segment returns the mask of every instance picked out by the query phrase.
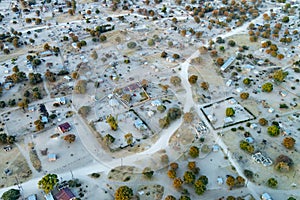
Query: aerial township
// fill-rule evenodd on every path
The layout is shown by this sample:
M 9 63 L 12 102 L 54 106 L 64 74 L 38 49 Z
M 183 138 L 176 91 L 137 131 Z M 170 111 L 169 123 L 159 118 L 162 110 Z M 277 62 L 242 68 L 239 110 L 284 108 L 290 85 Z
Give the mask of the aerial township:
M 169 200 L 208 199 L 224 200 L 241 199 L 286 200 L 300 199 L 300 157 L 298 152 L 300 137 L 300 91 L 299 0 L 216 0 L 212 1 L 192 0 L 98 0 L 0 0 L 0 147 L 1 165 L 0 195 L 3 200 L 27 199 L 66 200 L 82 199 L 119 200 L 133 199 L 152 200 Z

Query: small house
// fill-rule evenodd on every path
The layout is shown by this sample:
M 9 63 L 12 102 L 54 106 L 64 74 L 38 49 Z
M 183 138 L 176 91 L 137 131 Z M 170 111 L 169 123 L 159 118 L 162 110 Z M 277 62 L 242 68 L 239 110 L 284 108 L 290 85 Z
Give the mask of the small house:
M 158 99 L 154 100 L 151 102 L 152 107 L 153 106 L 156 107 L 162 105 L 162 102 Z
M 226 83 L 227 88 L 228 87 L 232 85 L 233 80 L 229 79 Z
M 52 153 L 50 154 L 48 154 L 48 161 L 53 162 L 51 161 L 56 161 L 57 157 L 56 158 L 56 154 Z
M 273 110 L 275 109 L 270 107 L 268 110 L 269 113 L 274 113 L 275 110 Z
M 250 126 L 251 129 L 255 129 L 259 126 L 255 123 L 252 123 Z
M 229 124 L 234 122 L 234 120 L 230 117 L 226 117 L 224 120 L 225 125 Z
M 41 122 L 46 123 L 50 122 L 48 121 L 48 117 L 46 116 L 42 116 L 41 118 Z
M 63 133 L 67 132 L 71 130 L 71 127 L 69 123 L 67 122 L 64 123 L 59 125 L 58 128 L 61 133 Z
M 57 97 L 59 98 L 55 98 L 55 103 L 60 103 L 58 104 L 65 105 L 66 103 L 66 98 L 64 97 Z
M 246 136 L 245 141 L 251 144 L 255 141 L 254 140 L 252 137 L 247 137 Z
M 236 99 L 232 98 L 227 101 L 231 104 L 236 104 L 237 103 Z
M 218 185 L 222 185 L 224 182 L 222 178 L 220 177 L 218 177 L 217 180 Z
M 282 97 L 286 97 L 288 93 L 285 91 L 280 91 L 279 93 Z
M 212 148 L 213 152 L 218 152 L 220 148 L 219 147 L 216 143 L 215 146 L 214 144 Z
M 50 193 L 44 195 L 45 200 L 54 200 L 54 198 L 52 194 L 51 195 L 51 191 Z
M 35 110 L 35 106 L 30 106 L 27 108 L 28 112 L 34 112 Z
M 141 119 L 138 119 L 134 121 L 134 126 L 139 130 L 144 130 L 148 128 L 146 126 Z
M 68 187 L 61 189 L 58 193 L 54 195 L 55 197 L 55 199 L 60 200 L 75 200 L 76 198 L 76 197 Z
M 35 194 L 31 194 L 33 195 L 29 195 L 26 199 L 27 200 L 37 200 L 37 195 Z

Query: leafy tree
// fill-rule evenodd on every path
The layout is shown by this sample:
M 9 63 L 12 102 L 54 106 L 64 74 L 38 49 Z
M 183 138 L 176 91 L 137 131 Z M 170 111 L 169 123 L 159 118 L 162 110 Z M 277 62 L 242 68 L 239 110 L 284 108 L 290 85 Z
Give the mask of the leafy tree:
M 106 122 L 110 125 L 111 129 L 111 130 L 116 131 L 118 128 L 118 124 L 116 119 L 111 115 L 109 115 L 106 120 Z
M 235 185 L 235 178 L 234 177 L 229 175 L 226 180 L 226 184 L 228 185 L 230 189 Z
M 181 84 L 181 78 L 177 76 L 172 76 L 170 79 L 170 83 L 171 83 L 175 86 L 180 86 Z
M 208 90 L 209 86 L 208 82 L 201 82 L 201 83 L 200 87 L 204 90 Z
M 86 80 L 79 80 L 75 86 L 74 91 L 79 94 L 85 94 L 86 92 L 87 84 Z
M 165 200 L 175 200 L 177 199 L 173 196 L 171 195 L 167 195 L 169 196 L 166 196 Z
M 34 120 L 35 127 L 37 131 L 43 130 L 44 128 L 44 123 L 40 120 L 36 120 L 35 122 Z
M 245 78 L 244 80 L 243 78 L 243 82 L 245 85 L 249 85 L 251 83 L 251 79 L 247 78 Z
M 64 135 L 64 140 L 70 143 L 73 143 L 75 141 L 76 137 L 74 134 L 69 134 L 65 136 Z
M 227 109 L 226 107 L 226 112 L 225 113 L 227 117 L 229 117 L 234 116 L 235 112 L 233 108 L 232 107 L 228 107 Z
M 244 186 L 245 184 L 245 179 L 243 177 L 239 176 L 237 176 L 236 179 L 236 184 L 240 186 Z
M 217 57 L 216 63 L 218 66 L 222 66 L 224 63 L 224 59 L 220 57 L 218 59 Z
M 273 79 L 278 82 L 283 82 L 285 78 L 288 74 L 288 72 L 284 72 L 284 71 L 280 69 L 280 70 L 275 71 L 273 74 Z
M 47 43 L 45 43 L 43 47 L 45 49 L 43 50 L 48 50 L 52 47 Z
M 296 198 L 292 197 L 290 197 L 286 200 L 296 200 Z
M 253 179 L 254 173 L 250 170 L 245 169 L 244 171 L 244 175 L 249 179 Z
M 87 117 L 88 113 L 90 112 L 91 108 L 90 106 L 83 106 L 79 108 L 78 113 L 79 114 L 83 117 Z
M 197 158 L 199 155 L 199 148 L 195 146 L 191 146 L 189 151 L 189 155 L 193 158 Z
M 129 42 L 128 44 L 127 42 L 127 47 L 130 49 L 132 49 L 136 47 L 138 45 L 134 42 Z
M 268 134 L 271 136 L 278 136 L 280 134 L 280 130 L 278 126 L 274 125 L 270 126 L 269 126 L 267 130 Z
M 48 174 L 45 176 L 40 180 L 39 179 L 38 185 L 39 189 L 41 189 L 47 194 L 52 191 L 57 184 L 58 184 L 59 180 L 57 175 L 55 174 Z
M 92 59 L 97 60 L 98 56 L 97 52 L 94 50 L 93 50 L 90 56 L 92 57 L 90 58 L 94 58 Z
M 124 135 L 125 140 L 129 146 L 130 145 L 133 143 L 133 137 L 132 133 L 128 133 Z
M 154 173 L 153 169 L 152 171 L 151 168 L 147 167 L 145 168 L 144 169 L 142 173 L 146 178 L 151 179 Z
M 288 149 L 293 149 L 296 141 L 293 137 L 285 137 L 283 140 L 282 144 Z
M 171 107 L 168 111 L 167 116 L 170 120 L 171 121 L 175 120 L 180 118 L 182 113 L 180 109 L 181 108 L 174 107 L 172 109 Z
M 179 178 L 178 177 L 174 179 L 173 182 L 173 186 L 177 189 L 181 188 L 181 187 L 183 183 L 183 181 Z
M 170 124 L 170 118 L 166 117 L 162 117 L 164 118 L 159 119 L 159 124 L 160 128 L 167 128 Z
M 167 175 L 168 173 L 168 177 L 172 179 L 176 178 L 176 171 L 174 169 L 170 169 L 169 171 L 168 169 Z
M 115 200 L 131 200 L 133 196 L 133 190 L 127 186 L 122 186 L 118 188 L 115 193 Z
M 21 197 L 20 190 L 16 189 L 11 189 L 7 191 L 2 194 L 1 199 L 4 200 L 15 200 L 19 199 L 20 195 Z
M 104 143 L 105 141 L 107 145 L 112 144 L 115 140 L 115 139 L 112 135 L 108 134 L 106 135 L 105 135 L 104 139 Z
M 261 126 L 264 126 L 268 124 L 268 121 L 264 118 L 260 118 L 259 121 L 258 121 Z
M 207 185 L 208 183 L 208 178 L 206 176 L 202 175 L 203 176 L 200 176 L 198 180 L 201 180 L 204 185 Z
M 194 184 L 195 193 L 199 195 L 202 195 L 206 190 L 206 186 L 201 180 L 197 180 Z
M 234 40 L 229 40 L 228 43 L 229 46 L 234 47 L 236 44 Z
M 181 200 L 191 200 L 191 198 L 187 196 L 183 195 L 185 196 L 182 196 L 178 199 Z
M 276 188 L 278 184 L 278 181 L 274 178 L 270 178 L 269 180 L 268 178 L 267 185 L 271 188 Z
M 291 158 L 287 156 L 282 154 L 283 155 L 278 156 L 275 161 L 275 164 L 274 168 L 279 171 L 282 172 L 289 172 L 294 163 L 292 159 Z
M 243 150 L 248 152 L 249 153 L 253 153 L 255 149 L 254 150 L 254 146 L 250 144 L 246 141 L 240 141 L 240 148 Z
M 189 184 L 190 183 L 194 183 L 195 181 L 195 175 L 190 171 L 186 171 L 184 174 L 183 179 L 185 183 Z
M 56 80 L 56 78 L 55 74 L 48 69 L 47 69 L 45 73 L 45 78 L 50 82 L 55 82 Z
M 262 91 L 264 92 L 268 92 L 268 93 L 272 91 L 273 89 L 273 84 L 269 82 L 268 82 L 262 85 Z
M 243 92 L 240 94 L 240 98 L 246 100 L 244 99 L 248 99 L 249 95 L 250 94 L 246 92 Z
M 195 75 L 191 75 L 188 80 L 190 84 L 195 84 L 197 82 L 198 78 L 199 77 Z
M 177 170 L 178 168 L 178 163 L 172 162 L 174 163 L 170 163 L 170 165 L 169 165 L 172 170 Z
M 282 19 L 283 24 L 284 23 L 288 23 L 289 21 L 289 17 L 288 16 L 284 16 Z
M 189 123 L 191 123 L 192 122 L 194 118 L 194 114 L 190 112 L 186 112 L 188 113 L 185 113 L 183 117 L 184 121 L 184 122 Z
M 162 105 L 158 105 L 160 106 L 157 106 L 157 110 L 161 113 L 165 111 L 166 110 L 166 106 Z

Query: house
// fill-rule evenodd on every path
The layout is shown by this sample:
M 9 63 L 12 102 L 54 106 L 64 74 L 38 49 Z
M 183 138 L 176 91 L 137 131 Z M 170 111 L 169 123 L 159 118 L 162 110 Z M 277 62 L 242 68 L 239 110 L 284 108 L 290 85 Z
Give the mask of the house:
M 34 112 L 35 110 L 35 106 L 30 106 L 27 108 L 28 112 Z
M 261 200 L 272 200 L 272 197 L 267 193 L 263 193 L 261 196 Z
M 213 152 L 218 152 L 220 148 L 219 147 L 216 143 L 215 146 L 214 144 L 212 148 Z
M 274 113 L 275 110 L 274 109 L 270 107 L 268 110 L 269 113 Z
M 46 51 L 44 51 L 39 54 L 41 57 L 45 57 L 52 56 L 53 55 L 52 51 L 48 50 Z
M 228 87 L 232 85 L 233 80 L 229 79 L 226 83 L 227 88 Z
M 64 80 L 71 81 L 72 79 L 70 76 L 66 75 L 63 77 Z
M 46 123 L 50 122 L 48 121 L 48 117 L 46 116 L 42 116 L 41 118 L 41 122 Z
M 134 126 L 139 130 L 144 130 L 148 128 L 146 126 L 141 119 L 136 119 L 134 122 Z
M 61 133 L 63 133 L 67 132 L 71 130 L 71 127 L 69 123 L 67 122 L 64 123 L 59 125 L 58 128 Z
M 279 93 L 282 97 L 286 97 L 288 93 L 285 91 L 280 91 Z
M 251 137 L 246 137 L 245 140 L 246 142 L 250 143 L 250 144 L 254 142 L 254 139 Z
M 156 107 L 162 105 L 162 102 L 158 99 L 154 100 L 151 102 L 152 107 L 153 106 Z
M 67 187 L 62 189 L 56 194 L 55 195 L 55 199 L 60 200 L 75 200 L 76 198 L 74 194 L 73 195 L 72 191 Z
M 218 177 L 217 180 L 218 185 L 222 185 L 224 182 L 222 178 L 220 177 Z
M 7 90 L 8 90 L 14 85 L 10 82 L 8 82 L 4 84 L 4 88 Z
M 55 98 L 55 103 L 60 103 L 58 104 L 65 105 L 66 103 L 66 98 L 64 97 L 57 97 L 59 98 Z
M 250 126 L 251 129 L 255 129 L 259 126 L 255 123 L 252 123 Z
M 50 154 L 48 154 L 48 161 L 53 162 L 51 161 L 56 161 L 57 157 L 56 158 L 56 154 L 52 153 Z
M 222 65 L 220 69 L 222 70 L 220 71 L 225 71 L 233 62 L 235 59 L 234 55 L 233 57 L 231 57 Z
M 44 195 L 45 200 L 54 200 L 54 198 L 52 194 L 51 195 L 51 191 L 50 193 Z
M 236 87 L 236 92 L 241 93 L 243 90 L 243 88 L 239 87 L 237 89 Z
M 236 99 L 232 98 L 227 101 L 231 104 L 236 104 L 237 103 Z
M 33 195 L 29 195 L 26 199 L 27 200 L 37 200 L 37 195 L 35 194 L 31 194 Z
M 230 117 L 226 117 L 224 120 L 224 124 L 226 125 L 234 122 L 234 120 Z

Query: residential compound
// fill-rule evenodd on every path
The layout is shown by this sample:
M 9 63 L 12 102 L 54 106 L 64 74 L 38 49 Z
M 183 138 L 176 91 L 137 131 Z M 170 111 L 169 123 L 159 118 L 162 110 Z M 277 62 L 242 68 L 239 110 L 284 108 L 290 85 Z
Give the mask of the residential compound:
M 1 160 L 0 169 L 3 173 L 0 192 L 1 199 L 51 199 L 59 200 L 86 199 L 90 200 L 135 199 L 263 199 L 285 200 L 300 199 L 299 146 L 300 117 L 299 102 L 300 88 L 299 2 L 287 0 L 264 1 L 224 0 L 207 1 L 197 0 L 144 0 L 107 0 L 93 1 L 71 0 L 48 0 L 44 1 L 24 0 L 0 0 L 0 132 Z

